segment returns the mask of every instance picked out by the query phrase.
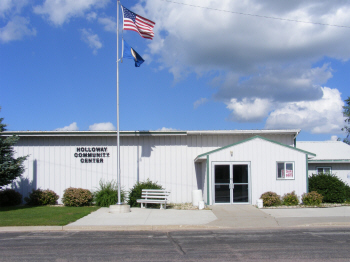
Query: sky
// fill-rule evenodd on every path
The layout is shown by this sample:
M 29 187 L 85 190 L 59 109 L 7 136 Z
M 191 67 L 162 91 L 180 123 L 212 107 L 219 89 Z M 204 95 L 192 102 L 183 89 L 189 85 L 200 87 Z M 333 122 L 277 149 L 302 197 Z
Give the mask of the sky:
M 343 0 L 326 1 L 232 0 L 124 0 L 120 3 L 132 11 L 155 22 L 153 40 L 145 39 L 134 31 L 122 31 L 122 22 L 120 18 L 119 47 L 122 38 L 140 54 L 146 62 L 136 68 L 133 61 L 125 59 L 119 65 L 119 86 L 120 130 L 232 130 L 265 129 L 302 129 L 297 140 L 322 141 L 346 137 L 341 129 L 345 124 L 342 112 L 345 99 L 349 98 L 350 68 L 350 2 Z M 9 131 L 44 131 L 65 130 L 69 131 L 106 130 L 117 130 L 117 0 L 0 0 L 0 114 Z

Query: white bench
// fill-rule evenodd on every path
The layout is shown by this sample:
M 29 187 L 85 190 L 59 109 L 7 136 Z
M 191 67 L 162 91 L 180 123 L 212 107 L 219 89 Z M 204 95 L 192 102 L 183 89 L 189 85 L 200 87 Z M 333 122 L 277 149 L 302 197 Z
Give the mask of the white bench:
M 166 205 L 168 200 L 169 194 L 170 196 L 170 191 L 163 190 L 159 189 L 142 189 L 142 199 L 137 199 L 137 203 L 141 203 L 141 208 L 143 208 L 147 207 L 147 203 L 152 204 L 160 204 L 160 209 L 165 209 L 166 209 Z M 163 207 L 164 204 L 164 208 Z

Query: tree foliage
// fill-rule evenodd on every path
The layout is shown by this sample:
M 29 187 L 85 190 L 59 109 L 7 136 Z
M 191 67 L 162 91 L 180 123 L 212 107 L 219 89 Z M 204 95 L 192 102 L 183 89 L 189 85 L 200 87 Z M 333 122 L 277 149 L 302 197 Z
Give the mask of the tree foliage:
M 13 147 L 17 142 L 19 138 L 15 136 L 11 136 L 7 137 L 3 136 L 3 132 L 5 131 L 6 124 L 2 124 L 3 118 L 0 118 L 0 189 L 4 186 L 9 184 L 18 177 L 24 172 L 24 168 L 23 163 L 26 160 L 27 156 L 20 157 L 16 158 L 14 156 L 14 151 Z
M 345 122 L 346 124 L 341 130 L 346 132 L 346 138 L 342 141 L 350 145 L 350 125 L 349 127 L 350 121 L 350 97 L 347 97 L 349 98 L 345 100 L 346 105 L 344 106 L 343 107 L 343 114 L 345 118 L 346 116 Z

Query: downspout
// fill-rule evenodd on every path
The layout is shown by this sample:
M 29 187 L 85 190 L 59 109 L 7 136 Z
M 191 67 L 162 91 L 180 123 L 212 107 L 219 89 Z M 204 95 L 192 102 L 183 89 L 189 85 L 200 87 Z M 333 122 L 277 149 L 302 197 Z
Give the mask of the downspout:
M 309 188 L 309 184 L 308 173 L 308 154 L 306 154 L 306 193 L 309 193 L 309 189 L 308 191 Z
M 209 173 L 210 175 L 209 168 L 209 155 L 207 155 L 207 205 L 208 205 L 210 204 L 209 199 L 210 201 L 209 192 L 210 187 L 209 182 Z
M 297 132 L 294 137 L 294 146 L 296 149 L 296 139 L 297 135 L 301 132 Z

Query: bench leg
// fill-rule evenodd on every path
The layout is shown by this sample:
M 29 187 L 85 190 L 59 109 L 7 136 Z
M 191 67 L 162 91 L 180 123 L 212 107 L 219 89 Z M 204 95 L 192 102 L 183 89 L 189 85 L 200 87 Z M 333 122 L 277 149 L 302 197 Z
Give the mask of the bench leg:
M 164 209 L 162 202 L 160 205 L 160 209 Z
M 141 208 L 145 208 L 143 203 L 141 203 Z

